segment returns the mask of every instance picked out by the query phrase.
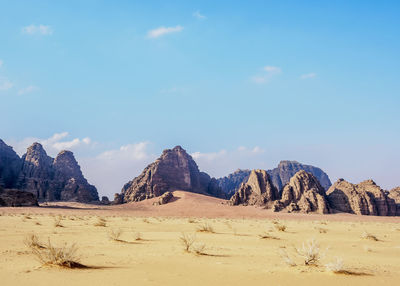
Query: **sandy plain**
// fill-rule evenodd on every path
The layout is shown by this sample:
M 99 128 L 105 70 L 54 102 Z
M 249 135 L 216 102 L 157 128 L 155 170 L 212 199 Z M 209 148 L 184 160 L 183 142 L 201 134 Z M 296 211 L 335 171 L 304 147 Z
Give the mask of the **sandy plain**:
M 175 200 L 163 206 L 153 206 L 154 199 L 141 202 L 115 206 L 101 206 L 72 203 L 53 203 L 34 208 L 0 208 L 0 285 L 176 285 L 379 285 L 398 285 L 400 281 L 400 218 L 359 216 L 346 214 L 323 215 L 274 213 L 268 210 L 254 207 L 229 207 L 222 200 L 200 195 L 177 191 Z M 85 269 L 72 269 L 42 265 L 23 241 L 31 234 L 36 234 L 40 241 L 45 243 L 50 239 L 52 244 L 60 247 L 67 243 L 76 243 L 81 263 L 89 267 Z M 319 243 L 321 258 L 317 266 L 306 266 L 294 248 L 301 249 L 303 243 L 312 239 Z M 192 249 L 201 249 L 200 254 L 185 251 L 181 241 L 182 233 L 196 238 Z M 325 266 L 338 260 L 342 260 L 341 273 L 334 273 Z M 120 232 L 119 242 L 110 238 L 111 231 Z M 291 267 L 285 261 L 285 253 L 297 264 Z M 198 229 L 209 225 L 215 232 L 199 232 Z M 374 235 L 378 241 L 362 237 L 367 233 Z M 106 226 L 97 226 L 102 218 Z M 277 229 L 282 226 L 286 227 L 285 232 Z M 55 226 L 58 219 L 61 226 Z M 265 234 L 269 238 L 260 238 Z M 139 232 L 141 239 L 137 240 Z

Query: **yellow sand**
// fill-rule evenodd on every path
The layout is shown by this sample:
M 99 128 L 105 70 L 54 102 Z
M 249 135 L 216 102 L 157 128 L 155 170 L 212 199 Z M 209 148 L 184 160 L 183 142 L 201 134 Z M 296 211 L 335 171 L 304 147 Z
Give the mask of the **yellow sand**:
M 239 285 L 398 285 L 400 278 L 400 224 L 395 221 L 351 221 L 346 217 L 345 221 L 319 220 L 305 219 L 301 216 L 293 215 L 292 219 L 280 219 L 279 224 L 287 227 L 285 232 L 276 230 L 276 221 L 268 218 L 214 218 L 194 218 L 142 217 L 132 216 L 131 213 L 108 216 L 106 211 L 99 213 L 106 221 L 106 227 L 96 226 L 99 216 L 79 212 L 58 210 L 59 214 L 63 215 L 61 222 L 63 227 L 54 227 L 54 221 L 57 215 L 38 211 L 33 212 L 31 208 L 19 209 L 0 209 L 0 285 L 87 285 Z M 44 244 L 49 239 L 55 245 L 62 246 L 65 242 L 77 243 L 81 257 L 80 262 L 93 268 L 85 269 L 67 269 L 56 267 L 42 266 L 22 241 L 29 233 L 35 233 Z M 294 247 L 299 247 L 310 238 L 314 238 L 320 243 L 321 253 L 325 253 L 318 266 L 314 267 L 302 265 L 302 260 L 295 254 Z M 204 256 L 184 252 L 180 239 L 182 232 L 196 235 L 195 247 L 205 243 Z M 335 274 L 325 269 L 325 264 L 334 261 L 338 256 L 343 260 L 345 274 Z M 281 256 L 282 250 L 287 252 L 298 265 L 293 267 L 286 265 Z M 216 233 L 205 233 L 195 231 L 206 222 L 213 228 Z M 110 230 L 122 230 L 119 242 L 109 239 Z M 375 235 L 380 241 L 367 240 L 361 237 L 364 231 Z M 261 239 L 259 235 L 266 232 L 275 238 Z M 135 241 L 138 231 L 143 239 Z

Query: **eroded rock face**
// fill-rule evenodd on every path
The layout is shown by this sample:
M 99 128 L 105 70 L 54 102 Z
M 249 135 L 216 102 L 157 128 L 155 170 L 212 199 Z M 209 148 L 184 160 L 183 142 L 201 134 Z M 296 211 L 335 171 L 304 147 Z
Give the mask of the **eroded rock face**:
M 159 197 L 158 201 L 153 204 L 155 205 L 162 205 L 167 204 L 173 197 L 174 199 L 173 193 L 168 191 L 169 192 L 166 192 L 162 195 Z
M 164 150 L 161 156 L 154 162 L 147 166 L 141 174 L 133 180 L 125 184 L 121 192 L 122 193 L 124 202 L 140 201 L 146 199 L 160 196 L 168 191 L 181 190 L 215 196 L 223 198 L 223 194 L 214 180 L 213 181 L 207 173 L 200 172 L 197 165 L 190 155 L 180 146 L 174 147 L 176 148 Z
M 396 215 L 399 216 L 400 216 L 400 187 L 398 187 L 393 189 L 387 194 L 389 198 L 395 201 L 396 207 Z
M 336 183 L 331 186 L 327 192 L 329 204 L 330 204 L 331 208 L 341 212 L 345 212 L 364 215 L 392 216 L 396 214 L 396 205 L 394 200 L 387 196 L 385 192 L 371 180 L 367 180 L 357 184 L 352 184 L 340 178 Z
M 285 209 L 290 212 L 295 212 L 295 211 L 307 213 L 312 212 L 323 214 L 329 213 L 329 208 L 324 189 L 320 184 L 317 178 L 303 170 L 297 172 L 283 188 L 282 193 L 282 198 L 274 203 L 273 207 L 274 211 L 278 211 Z
M 22 162 L 20 158 L 14 150 L 0 139 L 0 186 L 7 188 L 11 188 L 15 187 L 18 180 L 18 178 L 21 167 Z
M 272 183 L 269 176 L 265 170 L 252 170 L 246 183 L 242 183 L 238 190 L 236 192 L 231 198 L 229 202 L 230 205 L 252 205 L 267 206 L 271 204 L 273 200 L 279 199 L 279 195 L 278 191 Z
M 216 180 L 219 186 L 229 199 L 236 191 L 237 191 L 242 183 L 247 181 L 249 176 L 251 172 L 251 170 L 243 170 L 239 169 L 234 172 L 234 173 L 230 174 L 227 176 L 220 178 Z
M 26 190 L 36 195 L 39 201 L 53 201 L 57 200 L 86 202 L 99 201 L 97 190 L 94 186 L 90 185 L 84 177 L 78 164 L 72 152 L 68 151 L 61 151 L 54 160 L 47 155 L 41 144 L 35 143 L 27 149 L 27 153 L 23 155 L 22 160 L 23 161 L 18 183 L 17 185 L 18 189 Z
M 9 207 L 15 207 L 34 206 L 38 206 L 38 202 L 34 194 L 27 192 L 14 189 L 4 189 L 0 186 L 0 206 Z
M 317 178 L 323 188 L 326 190 L 331 186 L 331 182 L 327 174 L 319 168 L 309 165 L 302 164 L 296 161 L 281 161 L 277 168 L 267 171 L 271 178 L 271 180 L 277 189 L 281 191 L 284 185 L 288 183 L 293 176 L 298 172 L 302 170 L 312 174 L 316 178 Z

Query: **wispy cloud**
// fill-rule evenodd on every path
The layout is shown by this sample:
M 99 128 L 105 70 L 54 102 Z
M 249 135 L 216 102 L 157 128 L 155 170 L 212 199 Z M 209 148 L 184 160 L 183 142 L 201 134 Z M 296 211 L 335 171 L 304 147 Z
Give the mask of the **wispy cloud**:
M 4 77 L 0 77 L 0 91 L 3 91 L 11 89 L 14 85 L 10 80 Z
M 35 34 L 42 35 L 51 35 L 53 34 L 53 30 L 51 26 L 47 25 L 35 25 L 31 24 L 33 25 L 26 26 L 22 28 L 22 32 L 25 34 L 32 35 L 37 35 Z
M 182 26 L 178 25 L 179 26 L 171 27 L 162 27 L 164 26 L 148 31 L 147 35 L 148 37 L 149 38 L 157 38 L 167 34 L 175 33 L 180 32 L 184 29 Z
M 309 79 L 314 78 L 318 75 L 315 73 L 306 73 L 308 74 L 304 74 L 300 76 L 300 79 Z
M 282 69 L 280 67 L 272 66 L 266 66 L 262 68 L 262 73 L 258 75 L 253 76 L 251 79 L 254 83 L 260 84 L 264 84 L 269 82 L 273 77 L 282 73 Z
M 19 89 L 18 94 L 18 95 L 22 95 L 30 93 L 35 91 L 39 89 L 38 87 L 31 85 L 29 86 L 28 86 L 24 88 Z
M 200 11 L 196 10 L 198 11 L 196 11 L 192 14 L 193 16 L 194 17 L 200 20 L 203 20 L 207 18 L 206 16 L 200 13 Z

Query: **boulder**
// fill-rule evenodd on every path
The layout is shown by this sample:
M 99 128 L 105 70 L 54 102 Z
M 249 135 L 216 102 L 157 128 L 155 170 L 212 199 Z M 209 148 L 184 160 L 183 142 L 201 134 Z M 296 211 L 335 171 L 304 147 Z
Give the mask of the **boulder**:
M 168 192 L 165 193 L 159 197 L 158 201 L 153 204 L 155 205 L 162 205 L 167 204 L 173 197 L 174 199 L 173 193 L 168 191 Z
M 388 196 L 373 180 L 367 180 L 357 184 L 352 184 L 340 178 L 336 183 L 331 186 L 327 192 L 329 204 L 334 209 L 340 212 L 354 213 L 360 215 L 391 216 L 396 215 L 396 202 Z
M 242 183 L 238 190 L 236 192 L 231 198 L 229 202 L 230 205 L 250 205 L 267 206 L 271 205 L 273 201 L 279 198 L 278 191 L 272 183 L 269 176 L 265 170 L 261 170 L 252 170 L 246 183 Z
M 302 212 L 306 213 L 313 212 L 324 214 L 329 213 L 329 208 L 324 189 L 320 184 L 317 178 L 316 178 L 310 173 L 303 170 L 297 172 L 283 188 L 282 192 L 282 196 L 280 200 L 274 202 L 273 209 L 274 211 L 278 211 L 285 209 L 289 212 Z
M 124 202 L 140 201 L 146 199 L 160 196 L 166 192 L 171 191 L 180 190 L 219 197 L 224 197 L 224 195 L 216 183 L 208 174 L 199 171 L 198 166 L 190 155 L 179 145 L 171 149 L 164 150 L 162 154 L 157 160 L 146 167 L 140 175 L 129 182 L 125 184 L 121 192 Z
M 34 194 L 28 192 L 12 189 L 4 189 L 0 186 L 0 206 L 9 207 L 21 207 L 34 206 L 38 206 L 38 202 Z
M 109 205 L 110 203 L 109 198 L 106 196 L 102 196 L 100 203 L 104 205 Z

